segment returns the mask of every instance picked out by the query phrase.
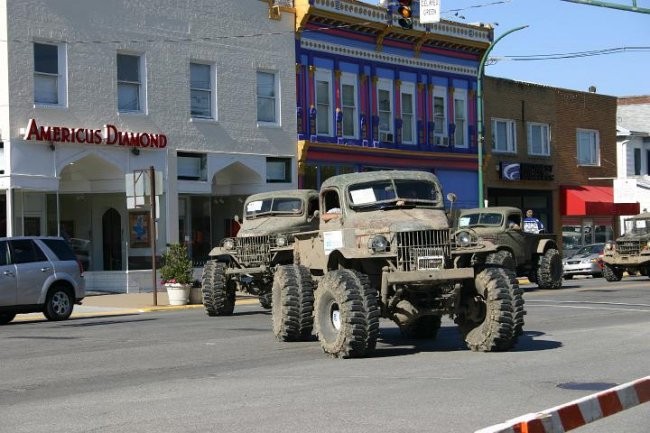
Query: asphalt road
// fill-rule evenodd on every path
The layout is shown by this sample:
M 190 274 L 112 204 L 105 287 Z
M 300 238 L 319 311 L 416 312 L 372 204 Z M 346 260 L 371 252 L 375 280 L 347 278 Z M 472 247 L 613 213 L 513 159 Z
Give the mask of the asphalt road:
M 17 322 L 0 327 L 0 431 L 17 433 L 58 432 L 336 432 L 470 432 L 520 415 L 549 408 L 650 374 L 650 278 L 634 277 L 613 284 L 600 279 L 577 279 L 565 282 L 565 287 L 556 291 L 541 291 L 526 285 L 526 330 L 515 349 L 505 353 L 474 353 L 464 348 L 455 326 L 447 317 L 435 342 L 404 341 L 393 323 L 383 320 L 378 348 L 373 358 L 346 360 L 326 358 L 317 342 L 279 343 L 271 335 L 270 313 L 257 306 L 238 306 L 233 317 L 209 318 L 199 309 L 97 318 L 84 318 L 60 322 Z M 576 431 L 598 433 L 650 431 L 650 408 L 647 403 L 589 425 Z

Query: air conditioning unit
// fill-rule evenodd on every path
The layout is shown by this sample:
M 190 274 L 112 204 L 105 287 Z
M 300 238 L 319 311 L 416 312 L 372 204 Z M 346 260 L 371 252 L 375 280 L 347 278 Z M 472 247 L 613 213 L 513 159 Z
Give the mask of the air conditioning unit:
M 434 141 L 436 146 L 447 147 L 449 146 L 449 140 L 447 136 L 435 136 Z
M 393 133 L 384 132 L 380 132 L 380 141 L 383 142 L 390 142 L 390 143 L 394 142 L 394 137 Z

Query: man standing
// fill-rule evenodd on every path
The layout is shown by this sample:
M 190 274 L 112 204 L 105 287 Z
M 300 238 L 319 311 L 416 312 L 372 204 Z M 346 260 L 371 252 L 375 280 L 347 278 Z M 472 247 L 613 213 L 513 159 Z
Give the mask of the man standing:
M 539 233 L 544 230 L 544 226 L 542 222 L 537 218 L 533 216 L 533 211 L 529 209 L 526 212 L 526 216 L 523 221 L 523 231 L 530 233 Z

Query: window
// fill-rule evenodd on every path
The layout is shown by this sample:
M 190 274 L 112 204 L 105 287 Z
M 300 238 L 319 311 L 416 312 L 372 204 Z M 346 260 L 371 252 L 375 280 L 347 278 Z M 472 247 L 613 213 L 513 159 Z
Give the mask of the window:
M 64 45 L 60 45 L 40 43 L 34 43 L 33 47 L 34 53 L 34 103 L 52 105 L 65 105 L 66 101 L 67 86 L 65 68 L 66 70 L 66 53 Z
M 454 111 L 455 121 L 454 142 L 454 146 L 464 148 L 468 147 L 468 144 L 466 140 L 466 120 L 467 116 L 466 107 L 466 99 L 462 91 L 460 96 L 457 91 L 457 93 L 454 98 Z
M 177 157 L 177 179 L 182 180 L 188 180 L 207 181 L 207 158 L 205 154 L 198 153 L 178 152 Z
M 401 88 L 401 105 L 402 127 L 402 142 L 408 144 L 416 144 L 415 107 L 415 86 L 411 83 L 404 83 Z
M 265 71 L 257 71 L 257 118 L 258 122 L 269 123 L 275 124 L 279 123 L 278 117 L 279 103 L 277 99 L 278 91 L 277 75 L 273 72 Z
M 578 165 L 592 165 L 596 166 L 600 165 L 599 158 L 599 138 L 598 131 L 592 130 L 577 130 L 577 161 Z
M 550 156 L 550 141 L 549 126 L 548 124 L 534 123 L 528 123 L 528 153 L 531 155 L 546 156 Z
M 516 145 L 516 125 L 514 120 L 504 119 L 492 119 L 492 132 L 493 152 L 498 153 L 502 152 L 505 153 L 516 153 L 517 148 Z
M 316 128 L 317 134 L 324 135 L 332 135 L 331 120 L 333 115 L 332 111 L 331 94 L 331 72 L 326 70 L 320 71 L 316 71 L 315 81 L 316 91 Z
M 212 71 L 212 66 L 207 64 L 190 63 L 190 82 L 191 104 L 191 115 L 193 118 L 214 119 L 213 108 L 213 91 L 214 83 Z
M 10 243 L 12 262 L 15 264 L 37 262 L 47 261 L 47 258 L 40 248 L 30 239 L 21 239 L 17 240 L 11 240 Z
M 267 183 L 287 183 L 291 182 L 291 158 L 282 158 L 268 157 L 266 162 L 267 172 Z
M 641 175 L 641 149 L 639 148 L 635 148 L 634 151 L 634 175 L 637 176 Z
M 445 100 L 444 96 L 434 96 L 434 131 L 436 135 L 446 135 L 446 117 Z
M 357 126 L 358 122 L 357 107 L 357 102 L 356 75 L 343 73 L 341 79 L 341 96 L 342 124 L 343 136 L 347 138 L 357 138 Z
M 144 100 L 144 95 L 142 57 L 137 55 L 117 54 L 118 109 L 119 112 L 139 112 L 143 111 L 142 101 Z
M 389 142 L 394 142 L 392 119 L 393 119 L 392 102 L 392 82 L 388 80 L 380 80 L 378 83 L 377 93 L 379 125 L 378 126 L 380 137 L 379 136 L 380 141 Z

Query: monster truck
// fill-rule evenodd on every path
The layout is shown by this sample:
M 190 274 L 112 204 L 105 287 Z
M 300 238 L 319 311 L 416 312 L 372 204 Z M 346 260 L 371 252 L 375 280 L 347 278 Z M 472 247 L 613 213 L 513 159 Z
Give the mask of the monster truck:
M 638 272 L 643 275 L 650 276 L 650 213 L 646 212 L 625 220 L 624 225 L 625 231 L 623 236 L 617 238 L 615 242 L 608 241 L 605 245 L 603 260 L 603 275 L 607 281 L 620 281 L 625 271 L 631 274 Z
M 274 335 L 281 341 L 309 340 L 314 328 L 324 352 L 334 357 L 349 358 L 369 355 L 375 348 L 379 332 L 379 317 L 393 319 L 407 338 L 435 338 L 445 314 L 455 320 L 469 348 L 474 351 L 504 351 L 513 347 L 521 331 L 524 313 L 522 291 L 504 269 L 484 266 L 486 256 L 495 250 L 494 244 L 482 243 L 468 229 L 452 233 L 445 210 L 440 182 L 432 173 L 412 171 L 377 171 L 338 175 L 325 180 L 320 191 L 320 210 L 335 210 L 322 214 L 318 230 L 295 234 L 294 263 L 278 267 L 274 276 L 272 317 Z
M 562 285 L 563 267 L 560 253 L 558 249 L 555 234 L 544 234 L 528 233 L 521 230 L 522 214 L 519 208 L 512 207 L 486 207 L 488 208 L 461 209 L 456 225 L 457 229 L 472 229 L 480 238 L 496 245 L 498 251 L 487 256 L 486 265 L 497 264 L 511 270 L 517 276 L 528 277 L 531 282 L 535 282 L 540 289 L 559 289 Z
M 286 190 L 255 194 L 247 198 L 244 204 L 242 224 L 235 237 L 226 238 L 221 241 L 219 246 L 212 249 L 209 254 L 210 258 L 205 264 L 202 275 L 202 299 L 206 313 L 210 316 L 232 315 L 234 309 L 236 290 L 258 296 L 262 307 L 270 309 L 272 300 L 271 290 L 274 272 L 278 266 L 293 263 L 293 237 L 296 232 L 312 230 L 318 226 L 318 192 L 314 190 Z

